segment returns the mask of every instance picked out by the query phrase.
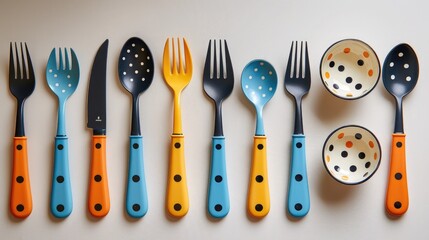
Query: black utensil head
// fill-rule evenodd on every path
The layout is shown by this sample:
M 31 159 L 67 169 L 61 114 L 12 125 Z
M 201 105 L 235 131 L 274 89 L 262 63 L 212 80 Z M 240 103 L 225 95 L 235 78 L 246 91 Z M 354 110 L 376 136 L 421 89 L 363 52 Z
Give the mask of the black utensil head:
M 142 39 L 136 37 L 132 37 L 125 43 L 120 53 L 118 65 L 118 70 L 119 78 L 123 86 L 133 95 L 137 96 L 141 93 L 145 91 L 151 84 L 153 79 L 154 73 L 154 63 L 153 58 L 148 46 L 146 44 Z
M 383 66 L 383 81 L 384 85 L 388 92 L 394 96 L 398 97 L 402 97 L 406 95 L 413 90 L 417 82 L 419 74 L 419 65 L 417 56 L 411 46 L 405 43 L 402 43 L 393 48 L 386 57 Z

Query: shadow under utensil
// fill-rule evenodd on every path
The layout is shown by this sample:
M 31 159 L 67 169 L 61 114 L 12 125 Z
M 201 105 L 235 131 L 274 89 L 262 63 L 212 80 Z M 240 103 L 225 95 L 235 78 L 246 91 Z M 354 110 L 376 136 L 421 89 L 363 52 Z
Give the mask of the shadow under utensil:
M 348 116 L 352 108 L 350 105 L 350 103 L 356 100 L 344 100 L 334 96 L 330 93 L 324 88 L 319 89 L 317 98 L 316 102 L 312 104 L 308 103 L 309 107 L 313 108 L 313 111 L 319 119 L 323 122 L 331 122 L 336 120 L 344 116 Z
M 348 199 L 352 198 L 356 191 L 355 186 L 342 184 L 333 179 L 326 171 L 322 165 L 319 169 L 319 178 L 318 185 L 319 183 L 318 190 L 318 194 L 319 198 L 323 200 L 326 203 L 334 205 L 337 203 L 345 201 Z

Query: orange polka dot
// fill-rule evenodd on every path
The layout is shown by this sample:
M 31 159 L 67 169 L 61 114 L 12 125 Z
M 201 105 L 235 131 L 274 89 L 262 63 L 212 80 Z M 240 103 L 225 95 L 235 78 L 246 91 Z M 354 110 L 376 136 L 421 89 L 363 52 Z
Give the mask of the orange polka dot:
M 350 48 L 344 48 L 343 52 L 344 50 L 344 53 L 348 54 L 346 53 L 350 53 Z
M 348 180 L 350 178 L 348 176 L 344 175 L 342 177 L 343 180 Z
M 331 54 L 333 53 L 329 54 L 327 60 L 330 60 L 332 58 L 333 54 Z
M 347 149 L 348 148 L 352 148 L 353 147 L 353 143 L 351 141 L 347 141 L 346 144 Z
M 368 72 L 368 74 L 371 78 L 373 75 L 373 70 L 371 68 Z
M 344 133 L 340 133 L 338 136 L 338 139 L 342 139 L 344 137 Z
M 374 143 L 371 141 L 369 141 L 369 144 L 370 148 L 374 148 Z
M 326 160 L 329 164 L 330 160 L 331 160 L 329 155 L 326 156 Z
M 374 156 L 374 160 L 377 160 L 378 155 L 377 154 L 375 151 Z
M 364 57 L 367 58 L 369 57 L 369 53 L 366 51 L 364 51 L 363 54 Z
M 325 72 L 325 76 L 328 80 L 330 77 L 330 76 L 329 72 Z

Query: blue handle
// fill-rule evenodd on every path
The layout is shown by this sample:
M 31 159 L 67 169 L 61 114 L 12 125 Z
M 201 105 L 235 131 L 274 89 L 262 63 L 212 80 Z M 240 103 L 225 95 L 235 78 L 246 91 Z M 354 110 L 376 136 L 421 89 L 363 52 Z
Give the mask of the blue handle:
M 128 179 L 126 199 L 126 209 L 128 214 L 132 217 L 136 218 L 140 218 L 144 216 L 147 212 L 148 208 L 148 202 L 146 184 L 144 171 L 143 154 L 143 141 L 142 136 L 130 136 L 130 147 L 129 160 Z
M 69 169 L 68 150 L 68 137 L 61 137 L 57 136 L 55 139 L 55 143 L 54 164 L 52 184 L 50 208 L 53 215 L 58 218 L 66 218 L 71 214 L 73 207 L 72 195 L 70 177 Z
M 310 206 L 310 200 L 306 164 L 305 141 L 305 135 L 292 135 L 292 157 L 290 171 L 290 176 L 288 194 L 288 201 L 287 206 L 290 214 L 295 217 L 303 217 L 309 212 Z
M 208 198 L 208 211 L 212 217 L 217 218 L 221 218 L 225 217 L 228 213 L 230 208 L 229 195 L 228 189 L 226 168 L 225 155 L 225 138 L 222 136 L 214 136 L 212 139 L 212 147 L 211 166 L 209 183 Z

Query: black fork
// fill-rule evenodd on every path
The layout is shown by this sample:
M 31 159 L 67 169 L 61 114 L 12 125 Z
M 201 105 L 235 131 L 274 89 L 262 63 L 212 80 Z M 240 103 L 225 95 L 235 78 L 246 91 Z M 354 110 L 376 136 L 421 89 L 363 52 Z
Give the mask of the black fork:
M 285 77 L 285 89 L 294 97 L 295 107 L 295 121 L 294 132 L 292 136 L 292 151 L 287 205 L 288 211 L 293 217 L 304 217 L 308 212 L 310 207 L 310 203 L 306 165 L 305 140 L 302 117 L 302 99 L 309 91 L 311 84 L 311 77 L 307 43 L 300 42 L 300 51 L 299 62 L 298 59 L 298 42 L 296 41 L 292 42 Z M 305 52 L 303 52 L 303 45 L 305 45 Z
M 228 214 L 230 206 L 227 179 L 225 157 L 225 138 L 223 134 L 222 119 L 222 102 L 232 93 L 234 82 L 234 78 L 233 69 L 226 40 L 223 41 L 224 49 L 222 46 L 222 41 L 219 39 L 219 59 L 217 56 L 216 40 L 213 40 L 213 50 L 212 47 L 212 42 L 210 39 L 207 53 L 203 76 L 203 85 L 205 93 L 213 100 L 215 107 L 215 123 L 214 134 L 212 142 L 211 167 L 208 194 L 208 211 L 213 217 L 218 218 L 224 217 Z M 224 67 L 223 50 L 225 51 L 225 65 Z M 213 51 L 213 58 L 212 55 L 212 49 Z
M 10 211 L 15 217 L 24 218 L 30 215 L 32 210 L 32 199 L 29 175 L 28 170 L 27 139 L 25 135 L 24 122 L 24 101 L 33 93 L 35 86 L 35 79 L 34 72 L 29 52 L 26 43 L 24 43 L 25 49 L 25 54 L 24 51 L 23 44 L 20 43 L 20 55 L 18 52 L 18 45 L 10 43 L 9 83 L 10 90 L 17 100 L 16 128 L 13 143 L 13 161 L 11 186 L 10 205 Z M 16 60 L 14 58 L 14 52 L 15 56 Z

